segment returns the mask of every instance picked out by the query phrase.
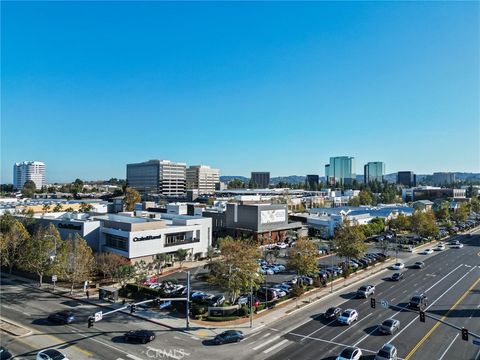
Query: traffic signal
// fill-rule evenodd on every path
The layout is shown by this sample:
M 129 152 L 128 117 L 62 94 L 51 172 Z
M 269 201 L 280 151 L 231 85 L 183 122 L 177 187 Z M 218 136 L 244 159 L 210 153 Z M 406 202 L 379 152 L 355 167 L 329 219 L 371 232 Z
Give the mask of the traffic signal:
M 376 300 L 373 298 L 371 298 L 371 308 L 376 308 Z
M 94 326 L 95 319 L 93 318 L 95 317 L 90 316 L 88 319 L 88 328 L 90 328 Z
M 468 329 L 462 328 L 462 340 L 468 341 L 469 334 Z
M 130 307 L 130 313 L 133 314 L 136 310 L 136 306 L 135 304 L 131 304 Z
M 425 313 L 424 311 L 421 311 L 419 312 L 420 322 L 425 322 Z

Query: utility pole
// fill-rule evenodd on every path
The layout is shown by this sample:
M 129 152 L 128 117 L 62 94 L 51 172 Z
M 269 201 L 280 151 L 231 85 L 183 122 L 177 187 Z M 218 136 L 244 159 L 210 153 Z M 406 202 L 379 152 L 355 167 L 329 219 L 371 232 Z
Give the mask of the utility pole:
M 250 328 L 254 327 L 253 326 L 253 279 L 251 280 L 250 295 Z
M 333 245 L 332 243 L 330 247 L 332 251 L 331 258 L 331 270 L 332 270 L 330 274 L 331 274 L 331 280 L 330 282 L 331 288 L 330 292 L 333 293 L 333 260 L 334 256 L 333 253 Z
M 189 312 L 190 294 L 190 271 L 186 271 L 187 275 L 187 291 L 186 310 L 186 329 L 189 330 Z

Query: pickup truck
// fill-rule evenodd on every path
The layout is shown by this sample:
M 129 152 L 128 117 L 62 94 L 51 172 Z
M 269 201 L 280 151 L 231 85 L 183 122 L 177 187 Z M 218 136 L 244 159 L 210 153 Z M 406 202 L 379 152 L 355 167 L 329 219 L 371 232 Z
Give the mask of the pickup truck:
M 357 291 L 357 297 L 362 298 L 366 298 L 369 296 L 374 294 L 375 292 L 375 286 L 371 285 L 363 285 L 365 286 L 361 286 Z

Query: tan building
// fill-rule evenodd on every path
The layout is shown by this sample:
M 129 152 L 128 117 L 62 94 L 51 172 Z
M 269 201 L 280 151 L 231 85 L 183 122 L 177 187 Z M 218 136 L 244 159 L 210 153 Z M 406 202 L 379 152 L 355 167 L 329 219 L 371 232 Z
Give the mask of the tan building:
M 200 194 L 211 194 L 215 192 L 216 188 L 216 184 L 220 181 L 219 179 L 220 173 L 219 169 L 214 169 L 209 166 L 201 165 L 194 166 L 187 167 L 186 173 L 187 189 L 198 189 Z

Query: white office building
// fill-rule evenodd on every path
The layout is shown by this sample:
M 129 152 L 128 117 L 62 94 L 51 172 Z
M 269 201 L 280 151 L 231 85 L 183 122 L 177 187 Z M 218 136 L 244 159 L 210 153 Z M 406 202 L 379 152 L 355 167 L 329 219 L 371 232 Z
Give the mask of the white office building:
M 25 161 L 23 162 L 19 162 L 14 164 L 13 175 L 13 184 L 15 189 L 22 189 L 25 183 L 30 180 L 34 182 L 36 186 L 36 189 L 41 189 L 45 182 L 45 165 L 43 162 L 35 161 Z
M 168 160 L 148 160 L 150 161 L 139 163 L 127 164 L 127 182 L 128 186 L 133 188 L 143 194 L 152 193 L 167 196 L 184 196 L 186 192 L 186 163 L 175 163 Z
M 186 169 L 186 175 L 187 189 L 198 189 L 198 194 L 213 194 L 216 189 L 216 184 L 219 183 L 220 172 L 219 169 L 214 169 L 209 166 L 203 165 L 190 166 L 190 167 Z

